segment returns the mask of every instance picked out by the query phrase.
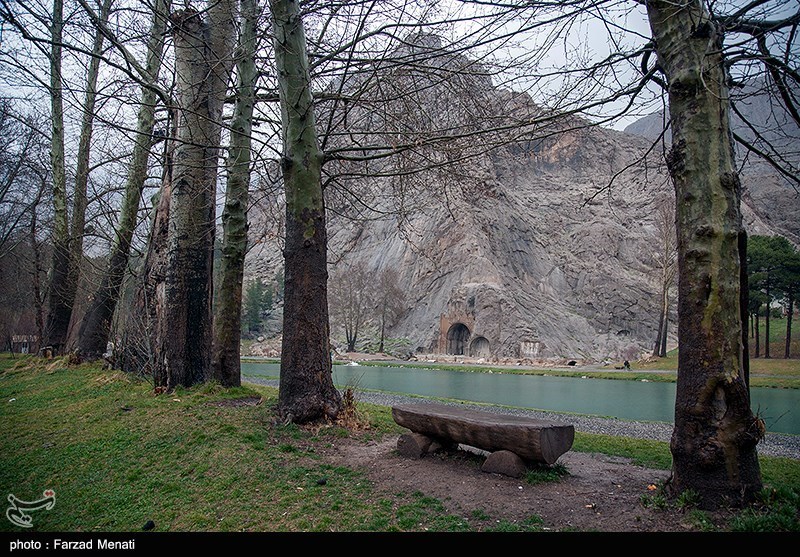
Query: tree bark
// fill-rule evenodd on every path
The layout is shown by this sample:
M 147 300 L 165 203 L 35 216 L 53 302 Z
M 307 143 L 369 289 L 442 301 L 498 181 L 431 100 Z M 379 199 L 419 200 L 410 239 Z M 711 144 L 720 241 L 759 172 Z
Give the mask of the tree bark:
M 154 385 L 162 387 L 165 383 L 164 377 L 158 375 L 164 368 L 155 365 L 155 349 L 163 316 L 164 298 L 164 279 L 166 264 L 169 217 L 172 187 L 172 154 L 175 145 L 171 139 L 165 149 L 164 173 L 157 203 L 154 209 L 146 253 L 132 304 L 125 317 L 122 335 L 122 346 L 118 351 L 118 365 L 124 371 L 145 376 L 152 376 Z
M 657 336 L 654 345 L 652 356 L 657 357 L 661 355 L 661 349 L 663 330 L 665 316 L 663 306 L 663 293 L 662 291 L 661 308 L 659 314 Z
M 738 235 L 738 243 L 740 267 L 740 305 L 742 349 L 742 354 L 741 359 L 744 381 L 749 393 L 750 384 L 749 347 L 749 341 L 747 331 L 747 325 L 749 309 L 749 279 L 747 250 L 748 238 L 743 226 Z
M 156 385 L 170 390 L 178 386 L 189 386 L 211 379 L 212 325 L 212 288 L 217 166 L 221 133 L 221 114 L 231 66 L 234 18 L 233 1 L 210 3 L 207 22 L 197 10 L 189 8 L 173 13 L 170 19 L 173 25 L 179 123 L 174 161 L 164 288 L 164 313 L 158 329 L 158 340 L 155 346 Z
M 36 203 L 31 210 L 30 234 L 31 250 L 33 257 L 32 290 L 34 300 L 35 314 L 35 322 L 40 343 L 43 338 L 44 332 L 44 312 L 41 283 L 41 274 L 42 270 L 40 242 L 37 238 L 38 232 L 38 222 L 37 215 L 38 205 L 44 186 L 43 184 L 38 194 Z
M 327 237 L 324 198 L 321 182 L 321 167 L 323 160 L 316 131 L 304 31 L 297 0 L 270 0 L 283 130 L 283 148 L 282 167 L 286 196 L 286 217 L 284 314 L 279 395 L 279 411 L 284 421 L 300 423 L 336 418 L 342 406 L 341 395 L 333 384 L 331 367 L 327 289 Z
M 67 287 L 69 260 L 69 228 L 67 206 L 64 146 L 62 64 L 63 18 L 63 0 L 54 0 L 51 28 L 50 77 L 51 117 L 52 122 L 50 154 L 52 175 L 53 225 L 52 239 L 53 247 L 48 286 L 48 309 L 42 348 L 50 347 L 55 355 L 61 353 L 64 347 L 71 316 L 72 304 L 68 302 Z
M 220 262 L 219 283 L 214 314 L 213 365 L 214 378 L 225 386 L 241 386 L 240 352 L 242 303 L 242 289 L 248 230 L 247 211 L 250 177 L 252 119 L 257 75 L 255 64 L 256 34 L 258 9 L 256 0 L 241 0 L 242 26 L 237 57 L 238 84 L 231 130 L 228 163 L 226 201 L 222 216 L 223 228 L 222 256 Z
M 72 210 L 72 217 L 70 225 L 70 253 L 66 294 L 70 308 L 74 307 L 83 254 L 84 237 L 88 202 L 87 193 L 90 164 L 91 145 L 97 97 L 97 84 L 104 41 L 104 36 L 99 27 L 96 27 L 92 51 L 87 73 L 86 89 L 78 147 Z M 100 22 L 103 26 L 108 19 L 113 0 L 103 0 L 99 16 Z
M 680 344 L 674 432 L 671 441 L 673 460 L 671 487 L 674 494 L 693 489 L 699 496 L 701 508 L 712 509 L 724 504 L 741 505 L 751 502 L 762 488 L 756 445 L 763 435 L 763 423 L 752 414 L 745 376 L 740 291 L 741 285 L 739 237 L 743 229 L 740 208 L 741 186 L 735 168 L 729 117 L 730 105 L 724 61 L 720 53 L 723 36 L 699 0 L 663 1 L 647 1 L 648 17 L 655 40 L 658 58 L 669 85 L 669 105 L 673 143 L 667 160 L 676 191 L 679 279 L 678 330 Z
M 792 322 L 794 307 L 794 294 L 791 290 L 787 295 L 788 299 L 788 308 L 786 328 L 785 347 L 784 358 L 789 360 L 791 349 L 791 332 Z
M 82 320 L 78 342 L 78 355 L 85 360 L 97 360 L 105 353 L 110 335 L 112 321 L 120 294 L 122 282 L 128 265 L 131 241 L 136 226 L 141 196 L 147 176 L 147 167 L 154 129 L 157 94 L 151 87 L 144 85 L 141 89 L 141 97 L 137 120 L 137 127 L 131 159 L 126 180 L 124 197 L 114 245 L 100 285 L 94 294 L 88 309 Z M 162 61 L 166 20 L 169 10 L 169 0 L 156 0 L 148 43 L 146 69 L 151 85 L 156 83 Z
M 757 359 L 760 355 L 760 334 L 759 319 L 759 315 L 757 311 L 754 317 L 755 323 L 755 356 Z
M 770 359 L 770 321 L 771 303 L 770 284 L 772 280 L 769 270 L 767 273 L 765 294 L 766 298 L 765 309 L 765 321 L 764 326 L 765 330 L 764 353 L 764 359 Z
M 664 305 L 665 303 L 664 312 L 664 320 L 662 333 L 661 340 L 661 345 L 659 355 L 661 357 L 666 357 L 667 353 L 667 346 L 669 315 L 669 308 L 668 291 L 665 295 Z

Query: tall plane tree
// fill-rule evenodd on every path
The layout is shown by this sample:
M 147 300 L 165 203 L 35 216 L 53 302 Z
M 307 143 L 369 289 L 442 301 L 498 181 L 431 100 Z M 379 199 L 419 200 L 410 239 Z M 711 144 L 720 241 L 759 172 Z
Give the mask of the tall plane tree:
M 66 340 L 72 308 L 68 293 L 69 249 L 69 221 L 67 205 L 64 136 L 64 124 L 62 66 L 63 18 L 63 0 L 54 0 L 50 28 L 51 43 L 50 58 L 50 96 L 52 128 L 51 133 L 50 159 L 52 170 L 52 183 L 53 223 L 52 238 L 53 248 L 49 274 L 48 293 L 48 309 L 42 342 L 42 346 L 50 346 L 57 352 L 61 350 Z
M 241 385 L 240 351 L 244 262 L 247 246 L 247 211 L 251 172 L 251 136 L 256 84 L 258 72 L 255 63 L 257 36 L 256 31 L 259 13 L 257 0 L 240 0 L 241 24 L 236 60 L 236 68 L 238 77 L 228 152 L 226 200 L 222 216 L 223 231 L 218 288 L 214 310 L 213 367 L 214 378 L 225 386 L 237 386 Z
M 136 131 L 126 180 L 123 200 L 113 246 L 100 284 L 94 294 L 89 307 L 81 322 L 78 341 L 78 352 L 81 358 L 88 360 L 98 359 L 105 353 L 110 334 L 112 321 L 120 294 L 121 287 L 128 264 L 131 243 L 137 223 L 141 197 L 147 177 L 149 153 L 153 143 L 157 97 L 156 85 L 162 62 L 166 25 L 169 9 L 169 0 L 156 0 L 153 13 L 147 48 L 144 82 L 141 89 Z
M 49 308 L 43 345 L 52 347 L 54 353 L 62 353 L 66 348 L 83 256 L 83 243 L 87 203 L 87 189 L 90 167 L 89 163 L 97 97 L 97 86 L 104 42 L 104 36 L 99 27 L 94 30 L 93 46 L 90 52 L 85 85 L 85 97 L 82 107 L 82 117 L 78 146 L 71 219 L 67 212 L 65 163 L 64 154 L 63 81 L 61 66 L 61 43 L 63 39 L 63 1 L 56 0 L 53 7 L 51 65 L 51 99 L 53 123 L 52 148 L 52 160 L 54 181 L 53 192 L 55 223 L 53 235 L 53 252 L 48 292 Z M 112 4 L 111 0 L 103 0 L 100 11 L 100 21 L 105 22 L 108 18 Z
M 174 12 L 171 17 L 175 54 L 178 114 L 178 130 L 173 163 L 164 285 L 163 316 L 158 326 L 154 360 L 156 385 L 171 389 L 177 386 L 188 386 L 211 379 L 213 250 L 215 234 L 216 179 L 221 138 L 221 115 L 232 67 L 236 4 L 233 0 L 209 2 L 208 10 L 203 12 L 188 8 Z
M 286 213 L 284 314 L 279 392 L 279 413 L 287 422 L 302 423 L 336 418 L 342 406 L 341 396 L 333 383 L 330 350 L 327 285 L 327 237 L 325 207 L 321 178 L 323 156 L 317 135 L 304 29 L 297 0 L 270 0 L 275 56 L 282 119 L 283 149 L 281 160 L 286 200 Z
M 680 343 L 674 429 L 671 442 L 673 461 L 671 485 L 676 492 L 692 490 L 700 495 L 703 507 L 713 508 L 726 503 L 739 505 L 752 501 L 762 487 L 756 445 L 763 435 L 763 425 L 751 410 L 748 385 L 746 381 L 742 331 L 740 253 L 744 232 L 740 207 L 741 185 L 736 169 L 733 141 L 730 127 L 729 80 L 722 51 L 724 32 L 699 0 L 651 1 L 646 3 L 659 64 L 667 80 L 672 141 L 667 164 L 675 186 L 679 280 L 678 332 Z

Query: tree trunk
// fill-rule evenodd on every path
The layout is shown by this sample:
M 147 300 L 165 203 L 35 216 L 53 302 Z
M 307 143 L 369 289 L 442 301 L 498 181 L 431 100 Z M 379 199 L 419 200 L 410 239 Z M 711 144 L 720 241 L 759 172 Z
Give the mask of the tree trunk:
M 669 282 L 668 282 L 664 291 L 663 304 L 662 313 L 663 311 L 663 326 L 661 336 L 661 343 L 659 355 L 661 357 L 666 357 L 667 349 L 668 328 L 669 318 L 669 284 L 672 280 L 671 277 Z
M 756 358 L 760 357 L 760 334 L 759 319 L 759 315 L 757 311 L 754 316 L 755 322 L 755 356 Z
M 387 313 L 387 309 L 385 299 L 382 305 L 381 317 L 380 336 L 378 352 L 383 354 L 385 347 L 384 348 L 385 335 L 385 328 Z
M 42 348 L 50 347 L 54 354 L 60 354 L 64 348 L 72 309 L 66 293 L 69 264 L 69 229 L 67 205 L 64 144 L 63 101 L 62 68 L 63 0 L 54 0 L 51 28 L 50 77 L 51 117 L 52 122 L 50 154 L 52 175 L 53 223 L 52 242 L 53 246 L 52 257 L 49 274 L 48 295 L 48 311 Z
M 286 195 L 286 214 L 284 315 L 279 393 L 279 411 L 285 421 L 299 423 L 336 418 L 342 406 L 341 396 L 333 384 L 330 348 L 327 290 L 327 237 L 324 200 L 321 182 L 323 155 L 320 150 L 316 131 L 304 31 L 297 0 L 270 0 L 282 120 L 284 150 L 282 164 Z
M 40 344 L 44 334 L 44 313 L 40 274 L 42 273 L 41 260 L 41 250 L 39 242 L 37 238 L 38 230 L 38 222 L 37 215 L 38 205 L 42 190 L 41 189 L 35 205 L 31 209 L 30 237 L 31 245 L 31 250 L 33 257 L 33 266 L 32 287 L 35 311 L 35 321 Z
M 785 348 L 784 357 L 785 359 L 789 359 L 791 350 L 791 330 L 794 307 L 794 293 L 790 291 L 787 296 L 788 298 L 788 310 L 786 328 Z
M 764 359 L 770 359 L 770 319 L 771 305 L 770 284 L 771 278 L 768 272 L 766 282 L 767 284 L 765 293 L 766 297 L 765 314 L 765 324 Z
M 671 487 L 674 495 L 691 489 L 699 495 L 701 508 L 712 509 L 724 504 L 741 505 L 751 502 L 762 488 L 756 445 L 763 435 L 763 424 L 751 412 L 749 391 L 744 376 L 740 298 L 741 283 L 739 238 L 742 231 L 739 179 L 735 169 L 729 118 L 729 99 L 726 73 L 720 52 L 723 37 L 699 0 L 659 1 L 647 1 L 648 18 L 655 39 L 659 63 L 669 82 L 669 111 L 671 115 L 672 145 L 667 161 L 676 192 L 679 279 L 678 334 L 681 341 L 676 392 L 675 426 L 671 442 L 673 461 Z
M 66 347 L 82 261 L 90 151 L 97 92 L 97 83 L 104 38 L 99 26 L 95 31 L 94 42 L 87 72 L 86 90 L 78 149 L 74 189 L 71 227 L 68 223 L 66 211 L 66 185 L 64 175 L 64 148 L 63 109 L 60 91 L 61 70 L 60 49 L 55 43 L 61 40 L 61 30 L 56 38 L 56 22 L 54 16 L 53 46 L 51 62 L 51 83 L 53 98 L 53 162 L 55 216 L 53 265 L 50 289 L 50 304 L 45 345 L 52 346 L 54 353 L 63 353 Z M 105 23 L 110 12 L 112 0 L 104 0 L 99 18 Z M 54 91 L 58 88 L 57 102 Z M 57 0 L 59 13 L 61 0 Z
M 164 295 L 164 278 L 166 265 L 167 243 L 169 228 L 169 211 L 171 202 L 173 163 L 177 132 L 177 118 L 174 109 L 169 110 L 168 124 L 169 134 L 164 144 L 162 164 L 162 177 L 161 186 L 152 212 L 150 229 L 144 261 L 136 275 L 137 279 L 133 299 L 122 319 L 121 347 L 115 347 L 115 365 L 127 372 L 152 377 L 155 385 L 164 382 L 155 376 L 160 370 L 155 364 L 155 348 L 158 338 L 159 324 L 163 315 Z
M 750 383 L 749 348 L 749 341 L 747 331 L 747 324 L 749 308 L 749 280 L 747 248 L 748 241 L 746 232 L 743 227 L 739 232 L 738 241 L 740 268 L 740 304 L 742 351 L 741 359 L 744 381 L 749 394 Z
M 157 96 L 153 89 L 145 85 L 141 89 L 141 97 L 132 155 L 125 186 L 125 193 L 114 245 L 100 285 L 94 294 L 88 309 L 82 320 L 78 342 L 78 355 L 85 360 L 98 360 L 106 350 L 110 334 L 112 321 L 120 294 L 121 287 L 128 264 L 131 241 L 136 226 L 141 197 L 147 175 L 147 168 L 154 127 Z M 156 84 L 162 60 L 166 19 L 169 9 L 169 0 L 157 0 L 150 30 L 146 68 L 150 83 Z
M 242 299 L 242 288 L 248 229 L 247 211 L 250 176 L 252 118 L 257 74 L 255 65 L 256 31 L 258 8 L 255 0 L 241 0 L 242 25 L 237 62 L 238 83 L 232 123 L 228 162 L 226 201 L 222 216 L 223 228 L 223 238 L 220 279 L 214 315 L 213 366 L 214 378 L 224 386 L 241 386 L 240 354 Z
M 78 147 L 71 222 L 70 229 L 70 247 L 69 266 L 67 274 L 66 295 L 71 309 L 74 305 L 83 257 L 84 234 L 86 221 L 86 212 L 88 204 L 87 193 L 89 174 L 91 146 L 97 96 L 97 84 L 100 67 L 101 55 L 103 51 L 104 36 L 99 26 L 95 30 L 92 52 L 87 72 L 86 89 Z M 111 8 L 112 0 L 103 0 L 99 16 L 100 24 L 104 25 L 108 19 Z
M 656 357 L 660 356 L 664 323 L 665 317 L 663 303 L 663 292 L 662 290 L 661 308 L 659 311 L 658 329 L 653 351 L 652 354 L 655 358 Z
M 664 359 L 667 355 L 667 333 L 669 322 L 669 286 L 675 276 L 670 273 L 669 275 L 664 277 L 664 286 L 662 291 L 661 304 L 661 317 L 662 321 L 659 325 L 659 337 L 658 356 Z
M 220 121 L 232 57 L 231 40 L 233 36 L 234 16 L 230 1 L 211 3 L 208 12 L 208 23 L 197 10 L 188 8 L 172 14 L 176 74 L 178 115 L 177 145 L 174 158 L 164 290 L 164 313 L 158 329 L 158 340 L 155 346 L 156 385 L 170 390 L 179 385 L 188 386 L 211 379 L 212 323 L 212 284 L 215 223 L 216 181 L 221 131 Z

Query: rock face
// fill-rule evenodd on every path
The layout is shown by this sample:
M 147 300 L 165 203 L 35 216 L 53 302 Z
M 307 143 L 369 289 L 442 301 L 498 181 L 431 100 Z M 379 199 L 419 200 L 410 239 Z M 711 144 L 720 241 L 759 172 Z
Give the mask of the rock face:
M 743 162 L 741 170 L 743 214 L 749 233 L 768 235 L 777 233 L 786 237 L 796 245 L 800 244 L 800 186 L 792 182 L 765 161 L 750 153 L 741 144 L 737 143 L 737 158 Z M 778 151 L 782 159 L 800 167 L 800 127 L 789 112 L 769 94 L 769 83 L 757 78 L 731 90 L 732 99 L 739 112 L 732 115 L 732 129 L 737 135 L 763 152 Z M 645 117 L 627 126 L 625 132 L 649 139 L 656 139 L 663 131 L 664 114 L 660 112 Z M 794 97 L 800 94 L 800 88 L 795 87 Z M 664 136 L 669 141 L 670 135 L 668 129 Z
M 572 116 L 559 123 L 557 133 L 530 134 L 532 139 L 490 148 L 443 171 L 422 172 L 412 186 L 405 178 L 351 180 L 346 184 L 359 202 L 346 202 L 336 184 L 326 189 L 331 269 L 341 260 L 362 261 L 371 272 L 395 268 L 406 293 L 404 309 L 387 330 L 387 336 L 407 338 L 414 352 L 454 354 L 487 359 L 572 360 L 635 359 L 651 351 L 658 327 L 658 272 L 653 261 L 658 247 L 655 207 L 674 199 L 660 148 L 648 153 L 652 141 L 639 135 L 590 126 Z M 778 179 L 749 186 L 743 201 L 744 219 L 751 233 L 781 233 L 797 240 L 797 209 L 776 210 L 776 200 L 794 191 Z M 246 276 L 272 277 L 280 264 L 280 201 L 273 195 L 273 205 L 261 202 L 251 221 L 254 244 L 247 258 Z M 542 112 L 527 96 L 481 84 L 482 111 L 504 118 Z M 434 119 L 454 90 L 431 86 L 429 93 Z M 668 349 L 676 346 L 674 314 L 670 320 Z M 363 205 L 372 208 L 368 218 L 350 218 Z

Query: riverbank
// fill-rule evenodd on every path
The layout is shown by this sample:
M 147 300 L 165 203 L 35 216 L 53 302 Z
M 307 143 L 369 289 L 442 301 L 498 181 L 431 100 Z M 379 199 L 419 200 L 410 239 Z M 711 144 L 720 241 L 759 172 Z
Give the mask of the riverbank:
M 441 354 L 415 354 L 408 359 L 399 359 L 388 354 L 352 352 L 335 354 L 335 363 L 340 365 L 355 364 L 363 366 L 390 366 L 457 371 L 530 375 L 542 375 L 635 381 L 676 383 L 678 359 L 674 351 L 665 358 L 651 358 L 630 362 L 627 369 L 622 360 L 602 363 L 573 360 L 563 360 L 534 361 L 527 359 L 489 359 Z M 800 389 L 800 359 L 776 359 L 750 358 L 750 386 L 781 389 Z M 242 360 L 264 361 L 275 363 L 281 362 L 276 352 L 271 352 L 271 356 L 262 351 L 258 353 L 247 353 Z
M 553 421 L 567 421 L 575 426 L 576 431 L 614 436 L 669 442 L 673 428 L 671 423 L 629 421 L 584 415 L 559 413 L 464 402 L 436 400 L 440 402 L 479 408 L 485 410 L 528 416 L 538 419 Z M 768 433 L 758 446 L 759 454 L 764 455 L 790 458 L 800 460 L 800 436 L 783 434 Z M 397 404 L 423 400 L 428 397 L 403 395 L 367 390 L 358 390 L 356 394 L 357 401 L 390 407 Z M 278 387 L 278 381 L 251 376 L 245 376 L 243 381 L 259 385 Z

